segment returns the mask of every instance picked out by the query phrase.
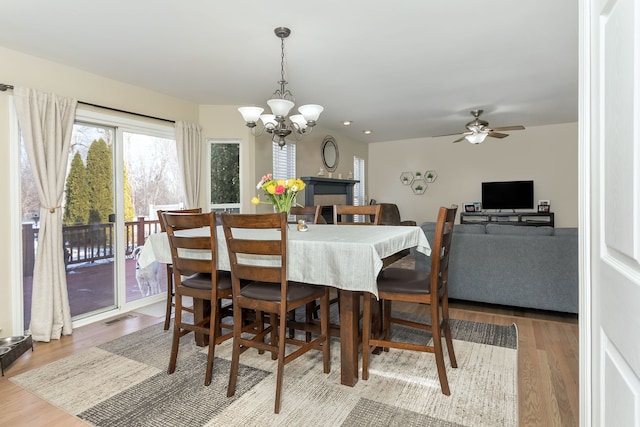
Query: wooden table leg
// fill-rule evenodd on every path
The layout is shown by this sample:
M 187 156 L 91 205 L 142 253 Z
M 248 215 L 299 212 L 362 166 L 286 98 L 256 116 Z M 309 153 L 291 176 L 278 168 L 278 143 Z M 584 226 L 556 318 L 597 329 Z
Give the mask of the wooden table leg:
M 341 384 L 350 386 L 354 386 L 358 380 L 359 320 L 359 302 L 360 292 L 354 291 L 340 290 L 340 337 L 341 359 Z

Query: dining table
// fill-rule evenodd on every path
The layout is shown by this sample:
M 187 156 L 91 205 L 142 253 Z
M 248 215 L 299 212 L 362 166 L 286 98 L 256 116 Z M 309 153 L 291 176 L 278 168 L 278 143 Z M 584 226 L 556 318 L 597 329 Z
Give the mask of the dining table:
M 420 226 L 391 226 L 311 224 L 306 231 L 297 231 L 295 225 L 290 226 L 287 235 L 287 276 L 289 280 L 319 285 L 335 287 L 340 290 L 339 318 L 340 330 L 341 383 L 352 387 L 358 382 L 359 320 L 360 295 L 365 292 L 378 296 L 376 279 L 384 264 L 385 259 L 409 248 L 413 248 L 426 255 L 430 255 L 431 249 L 428 241 Z M 167 264 L 171 263 L 171 251 L 166 233 L 156 233 L 148 236 L 138 259 L 139 266 L 143 268 L 156 261 Z M 217 243 L 217 265 L 219 270 L 230 270 L 228 252 L 222 226 L 218 226 L 216 231 Z M 234 230 L 242 233 L 261 233 L 264 239 L 272 238 L 275 230 Z M 210 231 L 202 229 L 190 229 L 177 232 L 185 236 L 197 236 Z M 204 253 L 199 254 L 204 257 L 212 255 Z M 253 234 L 252 237 L 261 238 Z

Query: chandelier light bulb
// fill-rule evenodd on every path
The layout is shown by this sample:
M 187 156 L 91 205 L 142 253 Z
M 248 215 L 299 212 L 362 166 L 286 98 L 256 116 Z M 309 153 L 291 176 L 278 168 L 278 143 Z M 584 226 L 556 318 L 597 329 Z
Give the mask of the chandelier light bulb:
M 253 123 L 257 122 L 264 109 L 260 107 L 242 107 L 238 108 L 238 109 L 246 123 Z
M 296 124 L 301 131 L 304 131 L 307 127 L 307 120 L 300 114 L 296 115 L 293 115 L 289 117 L 292 122 Z
M 275 128 L 277 125 L 274 114 L 264 114 L 260 116 L 260 118 L 266 128 Z
M 291 101 L 284 99 L 271 99 L 267 101 L 267 103 L 271 109 L 272 113 L 277 116 L 281 116 L 284 117 L 288 115 L 290 110 L 296 105 Z
M 303 116 L 307 122 L 313 122 L 315 123 L 318 119 L 320 115 L 323 110 L 322 106 L 315 104 L 304 105 L 299 107 L 298 110 Z

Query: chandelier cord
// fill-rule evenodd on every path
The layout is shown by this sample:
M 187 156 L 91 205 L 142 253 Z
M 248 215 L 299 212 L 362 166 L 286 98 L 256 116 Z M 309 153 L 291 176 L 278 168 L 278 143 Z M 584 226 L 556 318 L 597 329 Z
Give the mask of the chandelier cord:
M 285 87 L 288 82 L 285 80 L 284 63 L 285 59 L 284 46 L 284 37 L 280 37 L 281 39 L 281 79 L 279 83 L 280 83 L 281 89 L 281 97 L 286 100 L 286 96 Z

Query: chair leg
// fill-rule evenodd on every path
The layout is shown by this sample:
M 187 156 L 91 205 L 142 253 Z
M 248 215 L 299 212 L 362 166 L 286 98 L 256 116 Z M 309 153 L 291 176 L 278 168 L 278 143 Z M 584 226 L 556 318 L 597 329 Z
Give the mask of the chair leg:
M 233 326 L 234 332 L 232 340 L 232 356 L 228 387 L 227 393 L 227 397 L 232 397 L 235 393 L 239 368 L 240 346 L 239 340 L 242 333 L 242 311 L 234 302 L 234 307 L 233 312 L 234 322 Z M 263 324 L 261 322 L 258 327 L 261 328 Z M 262 320 L 261 312 L 259 316 Z M 255 314 L 258 318 L 258 313 Z
M 277 374 L 276 383 L 276 391 L 274 413 L 278 414 L 280 411 L 280 406 L 282 389 L 285 353 L 286 325 L 287 314 L 281 312 L 280 317 L 280 327 L 274 329 L 278 329 L 281 331 L 277 334 L 278 338 Z
M 167 282 L 167 292 L 166 311 L 164 325 L 164 330 L 168 330 L 169 328 L 170 321 L 174 295 L 173 276 L 172 268 L 168 265 L 166 266 Z
M 175 308 L 175 315 L 173 333 L 172 347 L 171 352 L 169 365 L 168 370 L 168 374 L 171 374 L 175 371 L 177 360 L 179 344 L 181 332 L 182 305 L 181 296 L 176 294 Z
M 329 305 L 330 306 L 329 290 L 327 289 L 324 295 L 321 300 L 321 334 L 325 337 L 325 341 L 323 344 L 323 363 L 324 373 L 329 373 L 331 368 L 330 346 L 331 341 L 329 317 L 330 313 Z
M 452 368 L 457 368 L 457 362 L 453 346 L 451 331 L 450 326 L 450 322 L 448 302 L 448 295 L 445 293 L 442 300 L 443 326 L 448 352 Z
M 216 338 L 220 335 L 220 299 L 216 301 L 211 301 L 211 309 L 209 325 L 209 336 L 206 373 L 205 378 L 205 386 L 209 386 L 211 382 L 213 367 L 214 355 L 216 342 Z
M 442 345 L 441 327 L 440 323 L 439 310 L 437 301 L 432 301 L 431 310 L 432 329 L 434 353 L 435 355 L 438 374 L 441 386 L 442 393 L 448 396 L 450 393 L 447 377 Z
M 295 328 L 291 327 L 288 330 L 288 338 L 293 339 L 295 336 Z M 295 310 L 292 311 L 288 313 L 288 317 L 291 322 L 295 322 Z
M 269 313 L 269 322 L 271 326 L 272 324 L 272 329 L 270 335 L 270 341 L 272 345 L 276 345 L 279 341 L 279 336 L 285 334 L 285 328 L 278 328 L 278 315 L 275 313 Z M 272 350 L 271 359 L 274 360 L 278 360 L 278 353 Z M 284 318 L 286 319 L 286 313 Z M 285 324 L 286 327 L 286 320 Z
M 371 297 L 366 291 L 364 294 L 362 323 L 362 380 L 368 380 L 368 369 L 370 352 L 369 343 L 371 332 Z
M 305 320 L 307 324 L 309 324 L 313 321 L 313 317 L 316 310 L 316 306 L 315 302 L 310 302 L 312 303 L 307 303 L 305 307 Z M 305 335 L 306 342 L 310 342 L 312 338 L 312 336 L 311 332 L 306 332 Z
M 392 300 L 382 300 L 383 305 L 382 312 L 383 319 L 382 324 L 383 322 L 383 339 L 389 341 L 391 337 L 391 324 L 392 304 Z M 384 347 L 384 351 L 388 352 L 390 347 Z
M 264 324 L 265 320 L 264 317 L 264 313 L 261 311 L 256 311 L 255 316 L 256 314 L 257 332 L 258 334 L 264 331 Z M 259 349 L 257 354 L 264 354 L 265 350 Z M 234 335 L 235 337 L 235 333 L 234 331 Z

